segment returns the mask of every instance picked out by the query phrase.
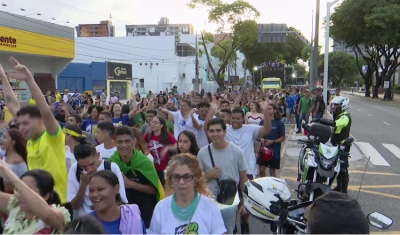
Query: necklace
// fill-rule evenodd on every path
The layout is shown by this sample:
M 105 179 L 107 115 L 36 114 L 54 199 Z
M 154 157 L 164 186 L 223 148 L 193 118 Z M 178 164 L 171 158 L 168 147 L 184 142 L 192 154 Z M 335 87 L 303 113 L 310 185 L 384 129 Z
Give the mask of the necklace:
M 200 200 L 197 192 L 196 191 L 194 199 L 192 201 L 188 206 L 183 208 L 178 205 L 177 206 L 175 194 L 173 195 L 171 203 L 171 208 L 174 216 L 179 220 L 183 221 L 187 221 L 191 220 L 197 208 L 199 201 Z

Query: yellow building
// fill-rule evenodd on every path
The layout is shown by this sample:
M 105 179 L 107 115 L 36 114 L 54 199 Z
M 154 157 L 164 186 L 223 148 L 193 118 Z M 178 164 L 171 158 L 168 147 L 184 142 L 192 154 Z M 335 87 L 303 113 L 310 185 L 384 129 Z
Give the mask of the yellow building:
M 74 29 L 72 28 L 9 13 L 0 11 L 0 17 L 1 21 L 0 28 L 0 61 L 6 72 L 12 72 L 15 70 L 8 60 L 10 56 L 16 57 L 20 62 L 28 67 L 32 73 L 36 82 L 43 91 L 49 90 L 54 91 L 56 87 L 55 80 L 56 76 L 70 63 L 75 56 L 75 48 Z M 28 87 L 25 82 L 14 79 L 10 77 L 9 80 L 20 101 L 27 102 L 32 97 Z

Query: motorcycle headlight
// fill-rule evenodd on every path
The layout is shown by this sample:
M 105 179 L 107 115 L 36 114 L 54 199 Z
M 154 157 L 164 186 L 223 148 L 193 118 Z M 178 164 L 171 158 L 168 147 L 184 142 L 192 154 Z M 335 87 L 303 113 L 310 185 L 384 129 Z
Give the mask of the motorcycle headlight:
M 321 156 L 320 159 L 321 165 L 324 169 L 328 169 L 332 167 L 333 163 L 334 163 L 336 158 L 334 157 L 330 159 L 324 158 L 326 157 Z

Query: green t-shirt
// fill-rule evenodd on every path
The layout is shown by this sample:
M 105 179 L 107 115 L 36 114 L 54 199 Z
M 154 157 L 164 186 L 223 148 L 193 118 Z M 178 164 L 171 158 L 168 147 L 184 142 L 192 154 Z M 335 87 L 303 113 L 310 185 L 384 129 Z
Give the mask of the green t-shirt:
M 300 105 L 301 105 L 300 109 L 300 113 L 308 113 L 308 111 L 309 111 L 311 107 L 312 101 L 310 97 L 302 97 L 300 100 Z
M 134 127 L 139 128 L 146 123 L 146 120 L 147 116 L 145 112 L 143 112 L 136 114 L 131 120 L 131 125 Z
M 245 114 L 250 111 L 249 110 L 246 106 L 242 106 L 244 107 L 240 107 L 243 109 L 244 113 Z
M 174 132 L 174 123 L 169 120 L 166 120 L 166 123 L 168 131 L 173 134 Z

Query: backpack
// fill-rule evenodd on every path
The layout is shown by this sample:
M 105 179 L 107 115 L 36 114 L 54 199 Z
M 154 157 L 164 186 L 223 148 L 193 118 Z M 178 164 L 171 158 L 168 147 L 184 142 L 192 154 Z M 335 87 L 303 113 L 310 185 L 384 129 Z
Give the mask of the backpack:
M 79 183 L 80 181 L 80 177 L 81 173 L 83 170 L 79 165 L 78 163 L 77 165 L 76 174 L 76 178 Z M 104 163 L 104 169 L 106 170 L 110 170 L 111 172 L 111 162 L 104 160 L 103 165 Z

